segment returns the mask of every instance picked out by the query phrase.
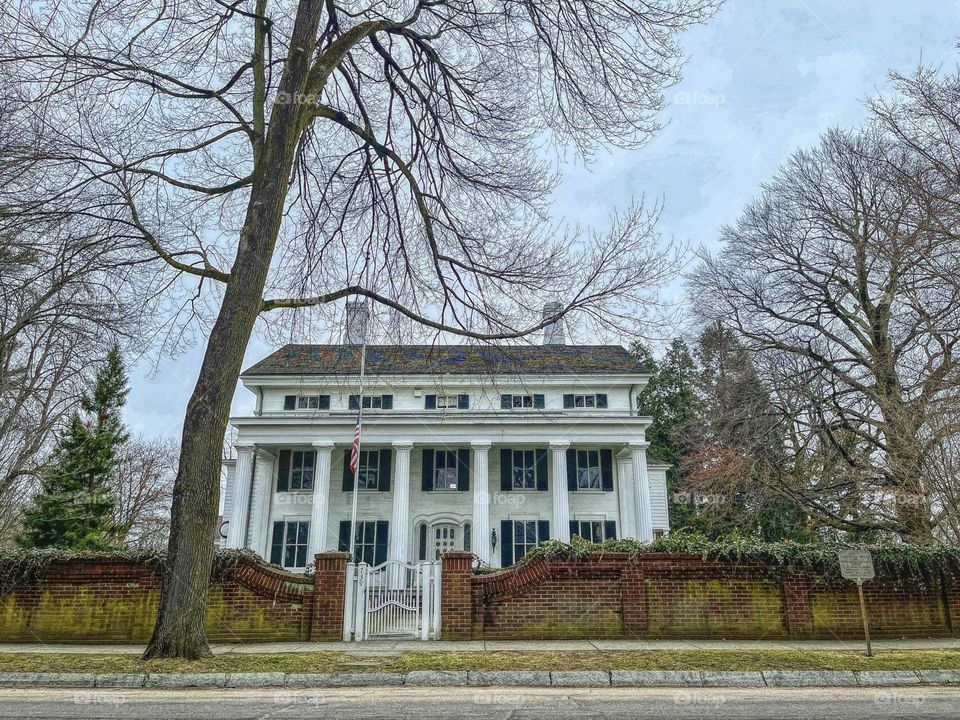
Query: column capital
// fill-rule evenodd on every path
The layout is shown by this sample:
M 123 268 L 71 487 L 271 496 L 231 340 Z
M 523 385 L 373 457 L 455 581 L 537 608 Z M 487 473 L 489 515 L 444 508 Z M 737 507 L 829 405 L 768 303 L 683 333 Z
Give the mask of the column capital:
M 650 447 L 650 442 L 646 441 L 628 442 L 627 448 L 631 451 L 645 450 Z
M 571 444 L 569 440 L 562 439 L 564 440 L 552 440 L 548 443 L 550 448 L 556 450 L 566 450 Z
M 252 443 L 242 443 L 238 444 L 233 445 L 234 450 L 238 453 L 243 452 L 253 452 L 257 450 L 257 445 Z
M 393 447 L 399 450 L 411 450 L 413 446 L 413 441 L 407 440 L 396 440 L 391 443 Z
M 312 442 L 312 446 L 317 450 L 327 450 L 332 451 L 334 448 L 334 442 L 327 440 L 320 440 Z
M 492 441 L 484 439 L 479 440 L 474 440 L 470 442 L 471 447 L 475 450 L 489 450 L 492 445 Z

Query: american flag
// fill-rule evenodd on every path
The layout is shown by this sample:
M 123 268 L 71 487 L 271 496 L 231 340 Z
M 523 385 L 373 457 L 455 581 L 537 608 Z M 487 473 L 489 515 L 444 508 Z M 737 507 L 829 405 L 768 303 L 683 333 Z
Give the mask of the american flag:
M 361 431 L 362 411 L 358 412 L 354 435 L 353 438 L 349 467 L 351 474 L 356 474 L 359 462 L 359 458 Z

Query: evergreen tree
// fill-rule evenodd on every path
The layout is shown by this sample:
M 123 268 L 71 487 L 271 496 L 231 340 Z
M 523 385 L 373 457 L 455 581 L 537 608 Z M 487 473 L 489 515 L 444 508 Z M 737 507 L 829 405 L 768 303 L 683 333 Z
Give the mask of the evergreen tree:
M 649 453 L 651 458 L 670 464 L 666 474 L 668 500 L 671 526 L 675 529 L 686 527 L 693 521 L 695 514 L 691 502 L 679 491 L 682 484 L 683 462 L 691 451 L 685 431 L 690 425 L 693 415 L 694 398 L 693 387 L 694 363 L 686 343 L 678 338 L 672 341 L 664 356 L 659 362 L 654 360 L 648 349 L 640 345 L 634 347 L 635 354 L 650 367 L 653 376 L 638 397 L 638 412 L 653 417 L 653 423 L 644 435 L 650 444 Z
M 41 480 L 41 488 L 24 517 L 24 531 L 18 541 L 22 547 L 57 547 L 75 549 L 107 549 L 115 544 L 118 530 L 111 520 L 118 500 L 111 490 L 111 479 L 116 467 L 118 451 L 128 438 L 122 423 L 121 414 L 128 390 L 126 375 L 118 348 L 114 347 L 108 354 L 104 366 L 97 374 L 92 391 L 82 396 L 80 411 L 72 416 L 54 451 L 48 468 Z

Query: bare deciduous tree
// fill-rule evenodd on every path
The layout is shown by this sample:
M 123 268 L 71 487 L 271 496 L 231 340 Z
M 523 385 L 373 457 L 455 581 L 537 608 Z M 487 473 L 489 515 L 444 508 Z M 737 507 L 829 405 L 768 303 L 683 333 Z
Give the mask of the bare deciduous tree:
M 722 253 L 705 257 L 690 282 L 700 312 L 732 325 L 773 375 L 773 384 L 790 397 L 793 416 L 800 427 L 797 460 L 817 469 L 803 491 L 790 490 L 823 521 L 843 530 L 893 532 L 913 540 L 930 540 L 936 519 L 932 511 L 927 467 L 937 442 L 931 442 L 937 405 L 944 397 L 956 397 L 959 382 L 956 345 L 960 334 L 960 243 L 941 229 L 951 221 L 951 205 L 942 198 L 919 195 L 915 190 L 931 182 L 942 188 L 931 162 L 876 125 L 859 132 L 830 131 L 815 149 L 797 153 L 733 227 L 725 229 Z
M 562 311 L 623 332 L 641 315 L 670 264 L 656 247 L 652 214 L 635 207 L 614 219 L 610 233 L 559 233 L 547 219 L 547 203 L 557 175 L 546 149 L 566 145 L 586 157 L 600 144 L 640 145 L 656 130 L 663 88 L 679 79 L 678 32 L 711 16 L 718 0 L 536 0 L 398 0 L 389 3 L 355 0 L 136 0 L 114 3 L 56 0 L 41 5 L 25 0 L 8 4 L 0 19 L 0 68 L 14 77 L 22 95 L 18 111 L 45 125 L 52 142 L 29 158 L 47 169 L 45 190 L 49 204 L 70 204 L 75 191 L 100 193 L 110 211 L 123 207 L 125 229 L 171 269 L 173 283 L 193 279 L 200 289 L 188 306 L 217 305 L 198 382 L 187 409 L 172 514 L 172 529 L 160 613 L 146 656 L 206 656 L 203 615 L 212 557 L 220 447 L 245 346 L 262 311 L 330 305 L 348 296 L 365 296 L 436 331 L 489 340 L 523 337 L 551 321 L 527 322 L 545 299 L 560 300 Z
M 168 439 L 141 437 L 129 440 L 120 450 L 112 488 L 119 500 L 113 522 L 126 533 L 119 541 L 125 545 L 159 550 L 166 547 L 169 531 L 169 517 L 177 465 L 178 449 L 175 443 Z

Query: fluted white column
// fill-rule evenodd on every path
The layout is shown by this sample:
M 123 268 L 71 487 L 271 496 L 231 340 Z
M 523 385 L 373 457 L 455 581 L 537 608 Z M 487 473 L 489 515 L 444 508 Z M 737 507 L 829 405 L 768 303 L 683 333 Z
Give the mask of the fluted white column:
M 409 564 L 410 508 L 410 458 L 412 443 L 405 441 L 393 442 L 394 453 L 393 502 L 390 530 L 389 559 Z
M 570 542 L 569 523 L 570 519 L 567 477 L 566 451 L 570 444 L 566 442 L 551 442 L 550 447 L 552 454 L 552 483 L 553 517 L 551 532 L 551 538 L 565 542 Z
M 639 443 L 630 445 L 636 494 L 636 509 L 638 528 L 638 539 L 642 541 L 649 541 L 653 540 L 652 514 L 646 454 L 646 449 L 650 443 Z
M 632 464 L 632 452 L 627 450 L 617 454 L 617 479 L 618 501 L 620 516 L 620 524 L 618 530 L 618 537 L 637 539 L 638 535 L 636 508 L 637 504 L 636 495 L 636 486 Z
M 473 507 L 472 550 L 483 564 L 490 564 L 492 556 L 490 533 L 490 502 L 488 460 L 489 449 L 492 445 L 488 442 L 477 441 L 470 444 L 473 450 Z
M 232 513 L 228 530 L 228 547 L 240 549 L 245 546 L 249 519 L 250 497 L 252 480 L 254 445 L 238 445 L 234 447 L 237 452 Z
M 333 443 L 325 441 L 312 443 L 316 453 L 316 459 L 314 469 L 314 482 L 313 501 L 309 531 L 308 554 L 308 562 L 312 561 L 313 556 L 324 551 L 324 545 L 326 541 L 329 510 L 331 460 L 333 448 Z
M 262 448 L 258 448 L 254 454 L 255 461 L 254 465 L 251 498 L 250 517 L 248 525 L 246 546 L 267 559 L 269 551 L 268 527 L 275 480 L 273 472 L 274 464 L 274 456 Z

